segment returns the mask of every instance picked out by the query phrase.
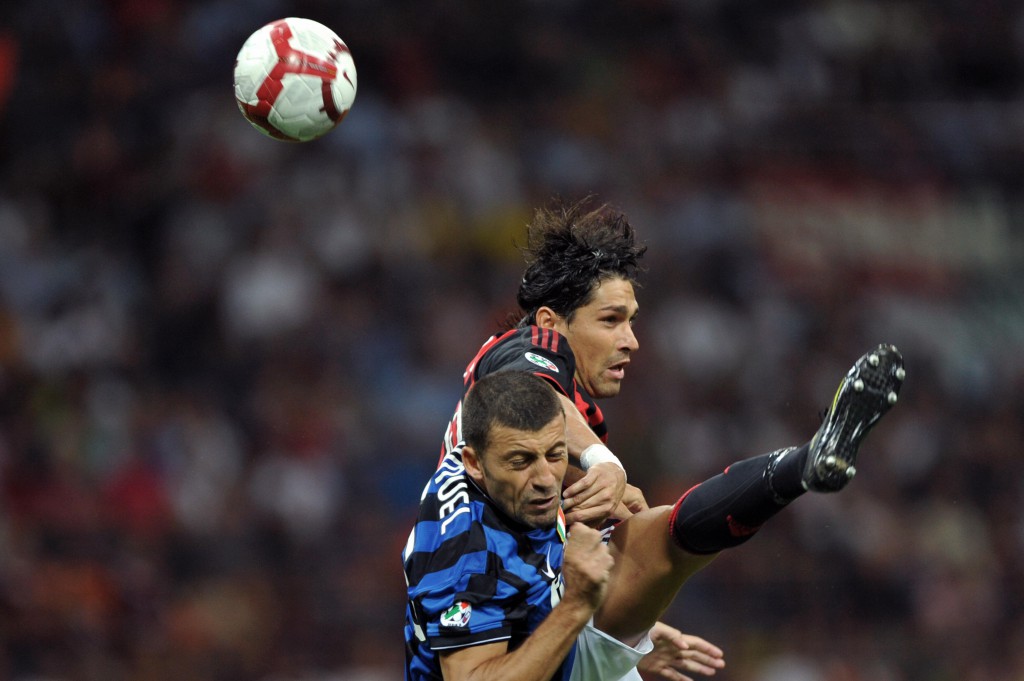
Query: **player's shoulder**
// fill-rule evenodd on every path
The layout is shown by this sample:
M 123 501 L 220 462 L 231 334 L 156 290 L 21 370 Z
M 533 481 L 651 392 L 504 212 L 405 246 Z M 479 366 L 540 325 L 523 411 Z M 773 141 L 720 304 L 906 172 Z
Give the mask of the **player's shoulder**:
M 410 535 L 403 555 L 411 588 L 438 588 L 444 584 L 457 583 L 466 573 L 483 573 L 487 571 L 489 554 L 504 543 L 495 537 L 506 530 L 494 519 L 495 513 L 486 496 L 466 475 L 460 459 L 455 452 L 446 455 L 428 483 L 421 498 L 419 517 Z
M 504 369 L 539 370 L 553 374 L 566 374 L 571 377 L 575 370 L 575 360 L 572 349 L 566 338 L 553 329 L 530 325 L 513 329 L 495 338 L 493 343 L 480 362 L 481 375 Z
M 571 354 L 572 350 L 566 338 L 556 330 L 535 325 L 526 325 L 512 330 L 509 338 L 515 338 L 521 345 L 551 352 L 562 352 Z
M 467 476 L 460 456 L 461 448 L 457 449 L 445 455 L 427 483 L 421 496 L 418 526 L 423 527 L 425 544 L 434 546 L 470 531 L 473 525 L 480 522 L 485 504 L 484 497 Z

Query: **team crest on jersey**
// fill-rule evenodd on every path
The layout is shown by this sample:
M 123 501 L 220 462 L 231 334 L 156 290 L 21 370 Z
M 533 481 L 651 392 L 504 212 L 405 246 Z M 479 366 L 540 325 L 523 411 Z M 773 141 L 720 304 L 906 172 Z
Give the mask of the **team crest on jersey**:
M 559 370 L 558 367 L 552 362 L 546 358 L 532 352 L 525 352 L 525 358 L 532 363 L 540 367 L 558 374 Z
M 468 626 L 472 610 L 471 604 L 464 601 L 460 601 L 455 603 L 446 611 L 442 615 L 440 621 L 440 626 L 454 628 L 463 628 Z
M 566 523 L 564 513 L 561 507 L 559 507 L 557 512 L 556 525 L 556 531 L 563 545 L 566 541 Z

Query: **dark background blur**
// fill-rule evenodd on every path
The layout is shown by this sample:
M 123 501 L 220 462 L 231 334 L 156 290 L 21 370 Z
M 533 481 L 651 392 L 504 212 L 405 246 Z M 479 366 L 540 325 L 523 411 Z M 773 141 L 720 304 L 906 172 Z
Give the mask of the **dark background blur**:
M 682 0 L 485 2 L 369 0 L 328 1 L 16 0 L 0 12 L 0 680 L 380 681 L 401 678 L 403 595 L 400 552 L 469 358 L 513 306 L 522 260 L 514 244 L 537 204 L 594 193 L 627 212 L 650 246 L 637 331 L 641 346 L 620 398 L 605 404 L 613 445 L 652 502 L 665 503 L 732 460 L 808 439 L 847 365 L 877 342 L 894 342 L 905 353 L 909 377 L 899 406 L 869 439 L 856 482 L 842 496 L 804 498 L 740 551 L 722 557 L 688 586 L 665 620 L 723 646 L 730 666 L 717 678 L 749 681 L 1024 680 L 1024 278 L 1024 6 L 1007 0 L 799 1 Z M 230 89 L 233 56 L 253 29 L 286 15 L 326 22 L 348 42 L 358 67 L 359 95 L 343 126 L 315 144 L 291 145 L 261 137 L 239 114 Z

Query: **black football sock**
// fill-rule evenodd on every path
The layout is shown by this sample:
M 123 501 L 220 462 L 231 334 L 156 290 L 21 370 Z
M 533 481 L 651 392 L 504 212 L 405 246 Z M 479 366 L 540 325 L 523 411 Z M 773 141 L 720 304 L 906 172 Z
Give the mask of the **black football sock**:
M 804 492 L 801 480 L 809 448 L 805 445 L 798 448 L 787 448 L 731 464 L 724 472 L 697 485 L 686 492 L 674 506 L 669 523 L 671 533 L 675 541 L 682 549 L 695 554 L 708 554 L 743 544 L 771 517 Z

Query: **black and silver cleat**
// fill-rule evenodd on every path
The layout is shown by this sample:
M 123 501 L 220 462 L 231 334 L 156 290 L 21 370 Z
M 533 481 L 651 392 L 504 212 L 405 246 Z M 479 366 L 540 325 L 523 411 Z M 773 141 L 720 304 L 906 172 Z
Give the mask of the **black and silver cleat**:
M 802 479 L 803 489 L 820 492 L 833 492 L 842 489 L 856 473 L 855 462 L 859 446 L 874 424 L 896 403 L 905 375 L 902 356 L 894 346 L 883 344 L 860 358 L 842 380 L 822 424 L 810 443 L 808 456 Z

